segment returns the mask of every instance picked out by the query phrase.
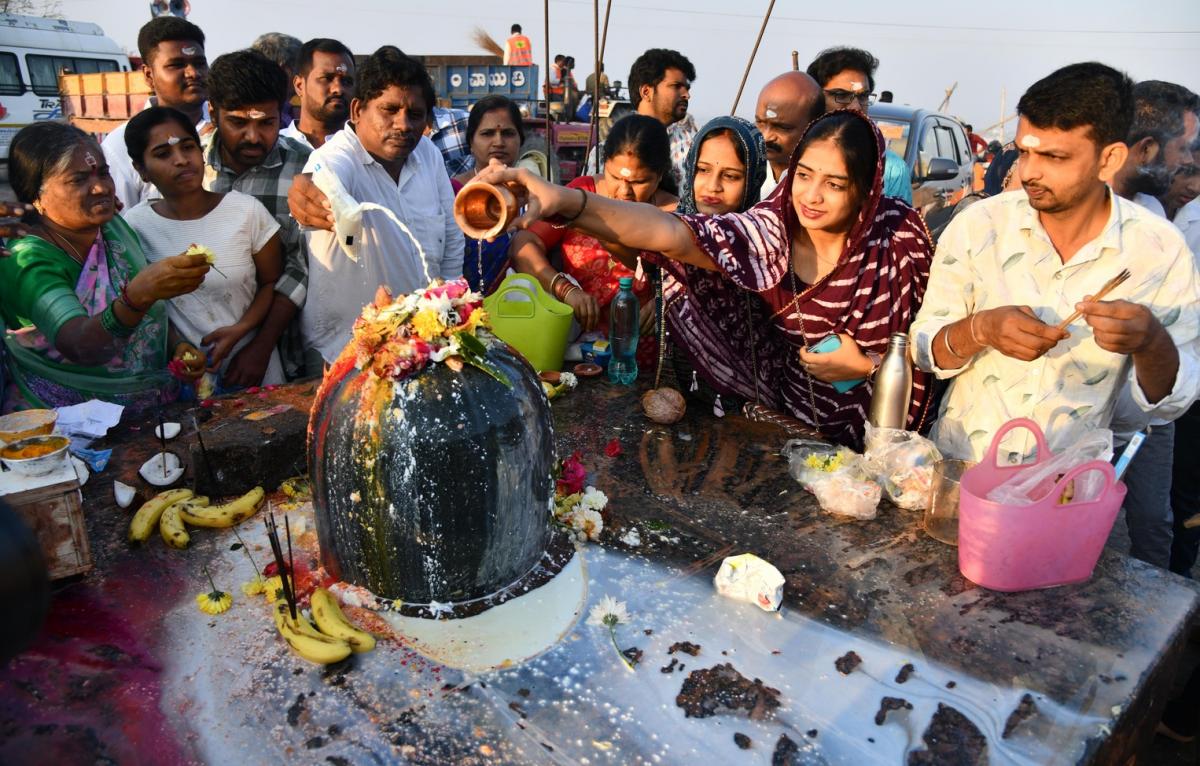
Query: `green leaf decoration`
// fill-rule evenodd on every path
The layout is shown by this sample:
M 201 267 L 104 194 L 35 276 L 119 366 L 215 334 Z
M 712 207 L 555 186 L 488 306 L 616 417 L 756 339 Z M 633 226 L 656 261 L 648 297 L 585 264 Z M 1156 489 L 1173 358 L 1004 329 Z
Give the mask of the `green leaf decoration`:
M 1024 257 L 1025 253 L 1021 252 L 1022 253 L 1017 253 L 1009 257 L 1002 265 L 1002 271 L 1006 271 L 1019 262 Z
M 968 439 L 970 441 L 975 441 L 978 439 L 983 439 L 988 436 L 988 432 L 986 430 L 981 429 L 973 431 L 969 434 Z
M 1093 409 L 1093 405 L 1084 405 L 1077 408 L 1070 413 L 1070 417 L 1075 420 L 1081 419 Z
M 1087 386 L 1094 386 L 1101 382 L 1109 376 L 1109 369 L 1104 369 L 1098 374 L 1090 378 L 1084 379 L 1083 384 Z
M 944 265 L 953 265 L 957 263 L 957 259 L 952 255 L 948 255 L 941 260 Z
M 1028 402 L 1032 397 L 1032 393 L 1024 393 L 1021 398 L 1021 403 L 1024 404 Z
M 949 315 L 950 311 L 948 308 L 944 308 L 938 310 L 934 312 L 934 317 L 944 317 Z
M 503 372 L 486 360 L 486 348 L 482 342 L 472 334 L 465 332 L 455 333 L 463 361 L 489 375 L 507 387 L 512 389 L 512 383 Z
M 1179 318 L 1181 314 L 1181 306 L 1175 306 L 1167 312 L 1167 314 L 1162 318 L 1161 323 L 1164 327 L 1168 327 L 1174 324 Z
M 999 382 L 1000 380 L 999 376 L 992 374 L 985 377 L 983 381 L 983 386 L 987 386 Z

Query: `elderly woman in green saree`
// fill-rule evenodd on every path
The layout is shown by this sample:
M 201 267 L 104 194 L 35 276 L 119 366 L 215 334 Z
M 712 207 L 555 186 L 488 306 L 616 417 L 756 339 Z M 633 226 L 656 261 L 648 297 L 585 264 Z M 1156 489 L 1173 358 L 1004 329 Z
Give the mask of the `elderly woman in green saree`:
M 204 355 L 189 344 L 180 342 L 168 328 L 163 300 L 192 291 L 201 284 L 209 268 L 204 255 L 178 255 L 148 266 L 135 233 L 117 216 L 114 188 L 105 159 L 94 139 L 71 125 L 47 122 L 26 126 L 14 138 L 10 146 L 9 179 L 17 198 L 35 211 L 25 219 L 26 234 L 7 243 L 8 257 L 0 258 L 0 315 L 7 329 L 4 340 L 10 382 L 4 397 L 4 411 L 33 407 L 61 407 L 96 398 L 139 409 L 177 397 L 179 378 L 193 378 L 203 372 Z

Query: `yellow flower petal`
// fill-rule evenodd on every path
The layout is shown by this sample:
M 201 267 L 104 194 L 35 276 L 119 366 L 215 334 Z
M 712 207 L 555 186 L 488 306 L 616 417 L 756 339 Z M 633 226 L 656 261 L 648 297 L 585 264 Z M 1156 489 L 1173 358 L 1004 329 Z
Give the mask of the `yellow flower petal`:
M 283 589 L 282 578 L 279 576 L 274 576 L 265 581 L 263 592 L 268 602 L 273 604 L 278 600 L 283 598 Z
M 241 584 L 241 591 L 248 597 L 264 593 L 266 589 L 266 582 L 261 576 L 257 575 L 250 581 Z
M 196 597 L 197 604 L 201 611 L 213 615 L 222 613 L 228 610 L 232 603 L 232 595 L 221 591 L 211 591 L 200 594 Z
M 413 331 L 423 340 L 430 341 L 442 335 L 445 330 L 445 325 L 441 322 L 437 312 L 429 308 L 423 308 L 413 316 L 411 323 Z

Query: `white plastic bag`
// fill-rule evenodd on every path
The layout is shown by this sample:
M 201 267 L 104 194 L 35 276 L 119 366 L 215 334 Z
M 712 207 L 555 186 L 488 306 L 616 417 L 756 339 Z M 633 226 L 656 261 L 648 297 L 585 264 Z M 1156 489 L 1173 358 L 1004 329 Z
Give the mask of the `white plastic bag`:
M 784 578 L 777 568 L 768 562 L 753 554 L 747 553 L 725 558 L 714 580 L 715 588 L 720 595 L 736 600 L 755 604 L 765 611 L 777 611 L 781 606 Z
M 895 505 L 906 510 L 924 510 L 928 504 L 934 466 L 942 457 L 935 445 L 929 440 L 914 432 L 898 429 L 878 429 L 867 423 L 865 434 L 866 453 L 864 459 L 866 469 L 881 486 Z
M 1094 460 L 1110 462 L 1113 455 L 1113 433 L 1107 429 L 1095 429 L 1084 434 L 1072 444 L 1048 459 L 1013 473 L 1013 477 L 989 491 L 987 498 L 992 501 L 1009 505 L 1027 505 L 1038 501 L 1054 488 L 1056 482 L 1073 467 Z M 1059 503 L 1096 500 L 1104 489 L 1104 476 L 1098 471 L 1089 471 L 1076 477 L 1065 489 Z
M 847 448 L 811 440 L 788 440 L 782 452 L 788 457 L 790 474 L 816 497 L 822 509 L 827 512 L 867 520 L 875 518 L 882 490 L 872 478 L 861 456 Z
M 811 489 L 810 485 L 816 480 L 826 478 L 829 474 L 851 469 L 857 466 L 861 458 L 851 450 L 824 442 L 804 439 L 787 440 L 781 453 L 788 458 L 790 475 L 807 489 Z

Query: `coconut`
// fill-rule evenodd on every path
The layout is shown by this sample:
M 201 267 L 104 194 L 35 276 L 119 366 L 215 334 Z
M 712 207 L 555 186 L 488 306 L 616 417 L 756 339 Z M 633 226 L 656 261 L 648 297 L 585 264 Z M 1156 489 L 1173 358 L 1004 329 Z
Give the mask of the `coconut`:
M 652 421 L 662 424 L 672 424 L 677 422 L 685 415 L 686 407 L 684 398 L 680 392 L 673 388 L 665 387 L 649 390 L 643 396 L 641 402 L 646 415 Z

